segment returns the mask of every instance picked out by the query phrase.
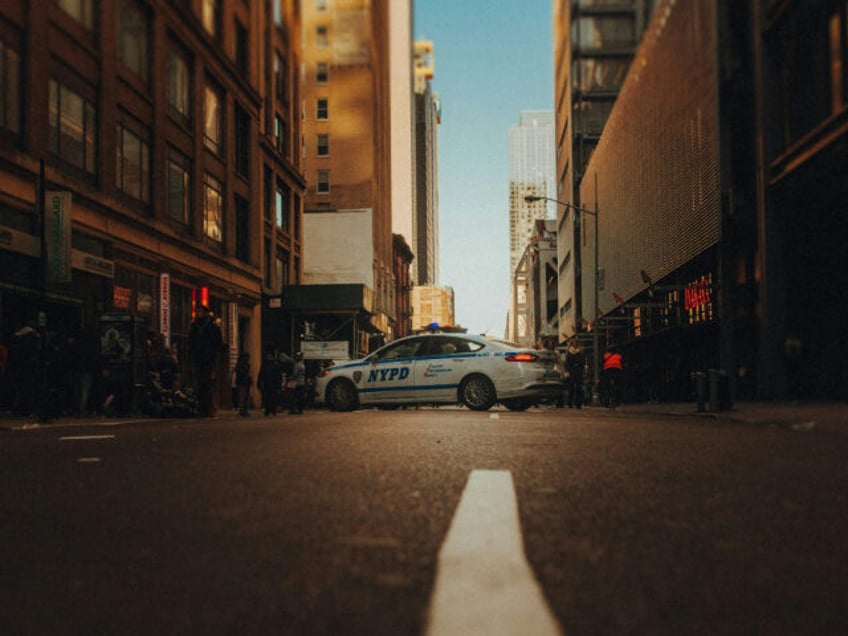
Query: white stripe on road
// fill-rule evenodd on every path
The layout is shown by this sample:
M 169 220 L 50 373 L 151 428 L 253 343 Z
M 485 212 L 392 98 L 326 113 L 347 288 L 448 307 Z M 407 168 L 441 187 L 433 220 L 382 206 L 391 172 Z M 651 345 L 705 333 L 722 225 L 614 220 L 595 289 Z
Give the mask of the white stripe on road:
M 474 470 L 470 475 L 446 539 L 439 552 L 436 581 L 429 611 L 427 636 L 514 635 L 554 636 L 562 633 L 525 558 L 512 476 L 509 471 Z
M 87 440 L 97 440 L 114 439 L 116 435 L 81 435 L 77 436 L 67 436 L 59 437 L 60 441 Z

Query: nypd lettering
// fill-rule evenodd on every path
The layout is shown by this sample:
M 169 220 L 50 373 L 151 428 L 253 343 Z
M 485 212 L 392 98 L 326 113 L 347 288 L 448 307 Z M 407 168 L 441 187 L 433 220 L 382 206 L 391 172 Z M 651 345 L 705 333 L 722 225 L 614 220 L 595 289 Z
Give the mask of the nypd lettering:
M 406 379 L 409 375 L 410 369 L 407 367 L 385 369 L 371 369 L 366 383 L 377 382 L 383 382 L 400 381 Z

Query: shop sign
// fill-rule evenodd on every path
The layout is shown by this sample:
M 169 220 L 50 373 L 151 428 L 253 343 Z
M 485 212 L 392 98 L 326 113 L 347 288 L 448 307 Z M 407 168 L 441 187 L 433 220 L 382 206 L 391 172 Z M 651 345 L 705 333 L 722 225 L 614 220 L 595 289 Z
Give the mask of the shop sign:
M 131 289 L 115 285 L 113 288 L 113 307 L 116 309 L 125 310 L 129 310 L 131 297 Z
M 159 303 L 160 313 L 159 311 L 160 333 L 162 334 L 164 346 L 170 347 L 170 295 L 171 291 L 170 286 L 170 274 L 163 271 L 160 275 L 160 283 L 159 288 L 160 292 Z
M 6 227 L 0 225 L 0 248 L 33 257 L 38 257 L 40 253 L 40 248 L 38 238 L 30 234 Z
M 303 355 L 305 359 L 314 360 L 346 360 L 350 358 L 348 341 L 307 341 L 303 340 L 300 344 Z
M 54 283 L 71 283 L 71 193 L 68 191 L 46 192 L 44 236 L 46 248 L 47 280 Z
M 72 250 L 72 268 L 110 279 L 114 278 L 115 267 L 112 261 L 95 256 L 79 250 Z
M 712 287 L 710 282 L 707 277 L 702 277 L 701 279 L 687 285 L 684 291 L 684 305 L 686 312 L 703 307 L 712 303 Z

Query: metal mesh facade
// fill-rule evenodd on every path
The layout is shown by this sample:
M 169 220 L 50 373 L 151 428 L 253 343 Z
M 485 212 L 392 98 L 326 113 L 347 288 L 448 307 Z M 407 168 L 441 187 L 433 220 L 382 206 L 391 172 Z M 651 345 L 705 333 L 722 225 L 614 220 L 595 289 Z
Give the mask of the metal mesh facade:
M 604 314 L 619 304 L 614 295 L 629 300 L 646 287 L 639 273 L 644 270 L 657 282 L 717 243 L 720 236 L 720 202 L 716 2 L 712 0 L 664 0 L 658 4 L 597 147 L 592 155 L 581 188 L 581 199 L 585 208 L 599 208 L 599 267 L 602 271 L 599 307 Z M 583 216 L 582 242 L 584 315 L 591 320 L 595 312 L 593 295 L 594 227 L 591 217 Z

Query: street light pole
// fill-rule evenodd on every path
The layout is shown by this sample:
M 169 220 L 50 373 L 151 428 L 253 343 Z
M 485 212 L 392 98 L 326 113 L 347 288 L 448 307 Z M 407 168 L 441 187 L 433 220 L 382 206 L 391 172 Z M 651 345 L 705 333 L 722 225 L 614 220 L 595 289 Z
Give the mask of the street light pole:
M 593 393 L 599 386 L 600 378 L 599 326 L 597 322 L 600 317 L 599 308 L 599 267 L 598 234 L 599 229 L 598 220 L 597 195 L 594 210 L 590 210 L 570 203 L 547 197 L 535 195 L 527 195 L 523 198 L 527 204 L 540 201 L 550 201 L 563 206 L 567 209 L 571 209 L 576 213 L 583 213 L 594 217 L 594 281 L 593 286 L 595 322 L 592 332 L 593 352 L 593 378 L 594 382 Z

